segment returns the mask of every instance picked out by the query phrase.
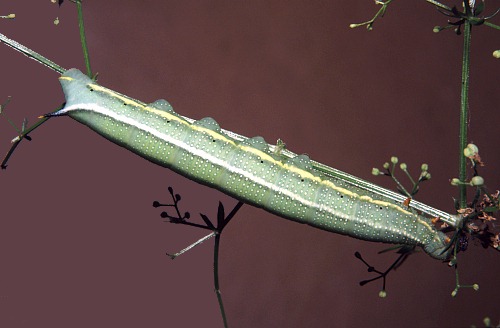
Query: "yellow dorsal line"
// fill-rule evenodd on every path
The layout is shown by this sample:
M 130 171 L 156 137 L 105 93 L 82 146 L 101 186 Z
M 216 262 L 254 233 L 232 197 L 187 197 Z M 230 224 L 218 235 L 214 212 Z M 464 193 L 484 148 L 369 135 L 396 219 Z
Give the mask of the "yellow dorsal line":
M 440 238 L 436 230 L 432 225 L 425 221 L 417 217 L 417 222 L 425 226 L 429 232 L 433 233 L 434 235 L 433 239 L 439 242 L 440 240 Z
M 267 153 L 253 147 L 241 144 L 216 131 L 200 126 L 192 124 L 180 117 L 163 110 L 156 109 L 138 101 L 97 84 L 88 83 L 88 86 L 94 90 L 102 92 L 110 96 L 118 99 L 128 105 L 132 105 L 136 107 L 153 113 L 164 118 L 184 124 L 194 130 L 200 131 L 209 134 L 212 138 L 226 142 L 247 152 L 252 153 L 258 156 L 262 159 L 298 174 L 301 178 L 311 180 L 327 186 L 336 191 L 348 196 L 381 206 L 389 207 L 397 210 L 407 215 L 413 215 L 413 213 L 408 211 L 397 205 L 389 202 L 379 200 L 375 200 L 368 196 L 363 196 L 336 185 L 329 180 L 322 179 L 308 171 L 287 164 L 275 159 Z M 60 79 L 71 81 L 73 78 L 61 76 Z M 432 228 L 425 222 L 419 221 L 432 231 Z

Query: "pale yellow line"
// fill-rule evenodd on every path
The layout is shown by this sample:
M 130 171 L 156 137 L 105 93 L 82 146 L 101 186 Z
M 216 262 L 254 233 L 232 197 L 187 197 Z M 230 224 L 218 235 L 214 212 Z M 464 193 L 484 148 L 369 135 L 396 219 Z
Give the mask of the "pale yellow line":
M 324 185 L 347 196 L 351 197 L 380 206 L 394 209 L 406 215 L 413 215 L 413 213 L 406 210 L 400 206 L 392 203 L 380 200 L 375 200 L 368 196 L 362 196 L 345 188 L 339 187 L 329 180 L 322 179 L 308 171 L 299 168 L 295 166 L 289 165 L 275 159 L 268 154 L 258 149 L 239 143 L 216 131 L 200 126 L 195 125 L 188 122 L 179 116 L 148 106 L 142 102 L 138 101 L 97 84 L 88 84 L 89 87 L 97 91 L 100 91 L 120 100 L 125 103 L 153 113 L 164 118 L 184 124 L 195 130 L 204 132 L 208 134 L 214 139 L 223 141 L 231 144 L 246 152 L 252 153 L 267 161 L 299 175 L 301 178 L 310 180 Z M 429 229 L 433 230 L 428 223 L 418 220 Z M 74 79 L 63 76 L 59 79 L 72 80 Z

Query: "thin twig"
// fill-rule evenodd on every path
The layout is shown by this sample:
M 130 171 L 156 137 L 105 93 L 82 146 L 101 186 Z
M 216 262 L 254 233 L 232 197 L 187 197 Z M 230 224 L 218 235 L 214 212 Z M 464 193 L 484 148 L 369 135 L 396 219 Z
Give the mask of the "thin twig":
M 62 74 L 67 70 L 53 62 L 45 57 L 30 49 L 22 45 L 15 41 L 8 38 L 4 35 L 0 33 L 0 41 L 17 51 L 20 52 L 29 58 L 34 60 L 55 71 Z

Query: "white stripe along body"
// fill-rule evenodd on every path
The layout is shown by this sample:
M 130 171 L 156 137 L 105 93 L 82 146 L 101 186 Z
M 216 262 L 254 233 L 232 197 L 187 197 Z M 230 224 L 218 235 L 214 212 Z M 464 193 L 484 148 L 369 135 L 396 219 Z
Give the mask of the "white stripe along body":
M 244 202 L 264 209 L 285 218 L 329 231 L 371 241 L 420 246 L 431 256 L 438 259 L 448 258 L 449 252 L 442 253 L 447 246 L 444 234 L 436 230 L 429 219 L 406 210 L 394 202 L 356 187 L 348 182 L 326 176 L 311 168 L 309 159 L 305 154 L 290 159 L 270 151 L 266 142 L 260 137 L 237 141 L 222 131 L 213 119 L 207 118 L 192 122 L 175 113 L 166 100 L 159 100 L 151 104 L 146 104 L 100 86 L 76 69 L 70 69 L 60 79 L 66 99 L 65 107 L 51 116 L 67 115 L 89 127 L 109 140 L 156 164 L 169 168 L 193 180 L 217 189 Z

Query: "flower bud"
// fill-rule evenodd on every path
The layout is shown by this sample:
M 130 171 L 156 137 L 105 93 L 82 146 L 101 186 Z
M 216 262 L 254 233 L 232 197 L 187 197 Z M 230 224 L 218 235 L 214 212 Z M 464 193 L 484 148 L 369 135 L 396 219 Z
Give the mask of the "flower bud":
M 464 155 L 467 157 L 472 157 L 476 155 L 479 151 L 477 146 L 471 143 L 467 145 L 467 146 L 464 150 Z
M 480 186 L 484 185 L 484 179 L 480 176 L 476 176 L 472 178 L 470 184 L 473 186 Z

